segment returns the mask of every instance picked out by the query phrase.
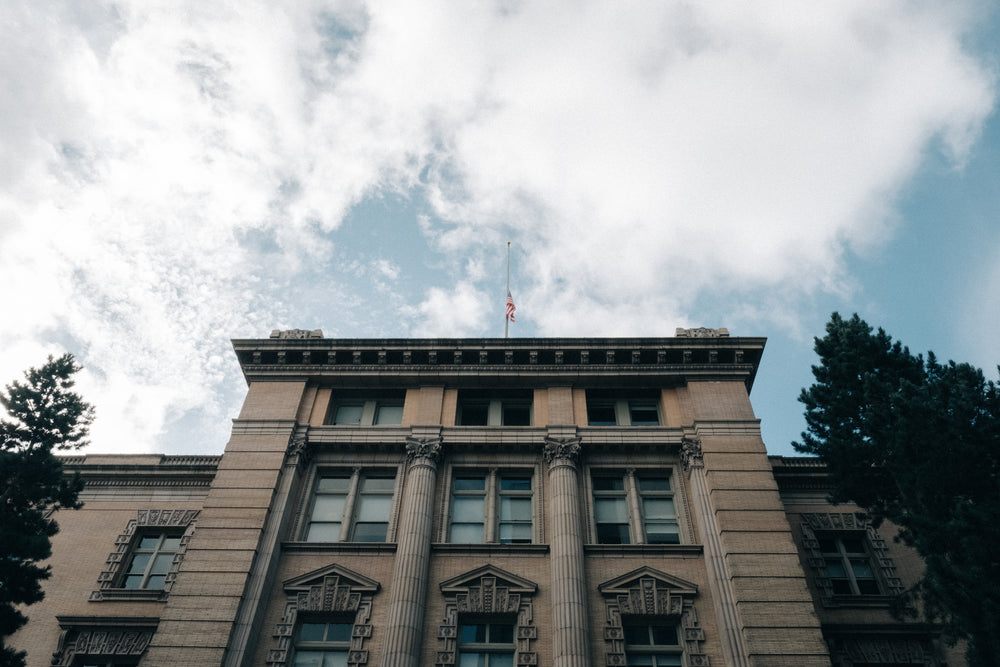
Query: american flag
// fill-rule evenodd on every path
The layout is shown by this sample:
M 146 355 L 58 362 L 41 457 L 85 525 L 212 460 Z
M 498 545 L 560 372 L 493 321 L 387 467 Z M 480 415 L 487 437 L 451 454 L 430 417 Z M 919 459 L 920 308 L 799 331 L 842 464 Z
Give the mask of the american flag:
M 514 312 L 516 308 L 509 289 L 508 288 L 506 299 L 506 319 L 511 322 L 515 322 Z

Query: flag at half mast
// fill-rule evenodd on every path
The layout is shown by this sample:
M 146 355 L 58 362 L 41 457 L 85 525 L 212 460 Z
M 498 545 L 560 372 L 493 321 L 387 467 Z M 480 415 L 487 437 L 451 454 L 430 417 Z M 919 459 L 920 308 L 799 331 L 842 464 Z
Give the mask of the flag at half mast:
M 515 305 L 508 287 L 506 298 L 506 319 L 510 322 L 515 322 L 515 318 L 514 313 L 516 309 Z

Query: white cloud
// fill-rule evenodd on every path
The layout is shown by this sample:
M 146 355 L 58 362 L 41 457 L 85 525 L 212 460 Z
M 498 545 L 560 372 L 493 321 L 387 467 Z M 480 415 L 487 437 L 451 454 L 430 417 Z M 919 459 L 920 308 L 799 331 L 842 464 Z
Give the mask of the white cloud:
M 10 378 L 29 361 L 10 351 L 45 351 L 71 340 L 89 371 L 86 380 L 98 406 L 101 448 L 160 448 L 176 419 L 199 415 L 208 444 L 224 441 L 224 413 L 232 412 L 242 389 L 227 337 L 264 335 L 275 326 L 321 326 L 340 335 L 480 335 L 494 330 L 503 242 L 514 240 L 517 312 L 546 334 L 661 334 L 686 321 L 699 298 L 769 292 L 778 306 L 818 290 L 844 290 L 843 254 L 885 242 L 895 193 L 937 141 L 961 162 L 993 102 L 995 83 L 986 67 L 962 48 L 974 19 L 962 4 L 835 2 L 790 9 L 786 3 L 566 3 L 501 5 L 430 2 L 133 2 L 8 4 L 0 12 L 0 84 L 6 103 L 0 130 L 0 280 L 10 317 L 0 327 L 8 349 L 0 354 L 0 373 Z M 403 298 L 404 283 L 419 279 L 401 259 L 414 248 L 340 248 L 344 215 L 359 201 L 380 192 L 428 201 L 420 225 L 440 256 L 422 260 L 451 274 L 450 283 L 409 285 L 418 298 Z M 358 254 L 360 265 L 330 260 Z M 364 274 L 378 296 L 363 291 Z M 203 442 L 170 445 L 197 450 Z

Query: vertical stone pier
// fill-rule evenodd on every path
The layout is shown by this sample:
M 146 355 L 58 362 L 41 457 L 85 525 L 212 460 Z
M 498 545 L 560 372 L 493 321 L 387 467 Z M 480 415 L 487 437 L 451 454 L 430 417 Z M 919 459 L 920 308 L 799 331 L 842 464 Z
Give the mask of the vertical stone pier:
M 546 438 L 544 457 L 548 465 L 551 527 L 550 546 L 551 559 L 553 667 L 590 667 L 589 620 L 587 609 L 582 527 L 579 511 L 579 488 L 577 466 L 581 448 L 579 438 Z
M 397 548 L 387 612 L 385 647 L 380 667 L 420 667 L 424 612 L 426 605 L 434 499 L 438 460 L 441 452 L 441 438 L 409 438 L 406 445 L 408 464 L 397 533 Z

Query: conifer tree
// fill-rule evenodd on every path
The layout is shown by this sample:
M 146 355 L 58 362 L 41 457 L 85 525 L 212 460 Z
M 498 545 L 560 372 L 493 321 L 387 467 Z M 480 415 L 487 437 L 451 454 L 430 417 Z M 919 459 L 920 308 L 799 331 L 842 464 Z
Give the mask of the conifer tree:
M 83 485 L 79 475 L 69 478 L 64 475 L 61 462 L 53 455 L 56 451 L 77 449 L 84 446 L 93 414 L 91 406 L 72 390 L 75 373 L 80 370 L 72 355 L 66 354 L 56 359 L 50 356 L 47 363 L 40 368 L 26 370 L 24 382 L 15 381 L 0 392 L 0 401 L 6 416 L 0 420 L 0 667 L 19 667 L 24 665 L 24 652 L 15 652 L 4 640 L 28 620 L 19 607 L 40 601 L 45 596 L 40 582 L 50 576 L 50 567 L 38 565 L 51 555 L 50 539 L 59 529 L 51 515 L 56 509 L 81 507 L 77 497 Z
M 939 364 L 933 353 L 915 356 L 881 329 L 876 332 L 855 314 L 849 321 L 834 313 L 826 328 L 826 336 L 814 343 L 821 362 L 812 368 L 816 383 L 801 392 L 807 426 L 800 443 L 792 443 L 797 450 L 824 458 L 835 486 L 831 499 L 837 502 L 854 502 L 868 512 L 877 524 L 886 519 L 899 528 L 900 540 L 915 548 L 927 565 L 922 579 L 900 602 L 897 613 L 912 613 L 918 600 L 927 619 L 941 624 L 946 640 L 967 639 L 970 666 L 1000 666 L 1000 410 L 1000 392 L 995 382 L 987 381 L 979 369 L 964 363 Z

